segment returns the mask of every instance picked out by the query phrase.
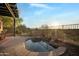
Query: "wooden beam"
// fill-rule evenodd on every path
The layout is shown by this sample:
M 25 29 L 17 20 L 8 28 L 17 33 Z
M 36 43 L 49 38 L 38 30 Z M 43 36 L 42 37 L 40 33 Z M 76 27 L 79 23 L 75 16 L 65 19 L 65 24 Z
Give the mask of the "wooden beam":
M 1 10 L 0 8 L 0 15 L 7 16 L 8 16 L 12 17 L 11 13 L 9 11 Z M 15 16 L 18 17 L 18 14 L 17 16 L 18 12 L 14 12 Z
M 6 9 L 2 10 L 4 9 L 0 9 L 0 12 L 3 12 L 1 11 L 6 12 L 10 12 Z M 14 14 L 15 13 L 19 11 L 16 10 L 12 10 Z

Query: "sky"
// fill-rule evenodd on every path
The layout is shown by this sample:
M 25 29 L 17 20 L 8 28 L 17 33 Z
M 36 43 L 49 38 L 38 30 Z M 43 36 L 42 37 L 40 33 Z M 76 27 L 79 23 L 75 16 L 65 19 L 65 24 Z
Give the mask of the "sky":
M 72 4 L 66 3 L 18 3 L 17 5 L 19 12 L 20 19 L 21 17 L 23 20 L 23 24 L 24 24 L 28 27 L 32 28 L 39 27 L 42 25 L 48 24 L 46 25 L 52 26 L 56 24 L 62 25 L 65 24 L 63 25 L 68 24 L 78 24 L 79 22 L 79 4 L 77 3 L 70 3 Z

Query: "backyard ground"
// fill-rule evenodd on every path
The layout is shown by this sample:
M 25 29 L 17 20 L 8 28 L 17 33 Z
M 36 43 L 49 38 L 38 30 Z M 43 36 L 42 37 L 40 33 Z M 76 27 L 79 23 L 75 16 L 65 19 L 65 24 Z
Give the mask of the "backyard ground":
M 53 55 L 51 56 L 56 55 L 50 52 L 49 52 L 41 53 L 43 52 L 37 53 L 39 52 L 33 52 L 29 51 L 26 49 L 25 48 L 25 41 L 27 38 L 28 37 L 20 36 L 16 36 L 15 38 L 13 37 L 6 37 L 6 39 L 0 42 L 0 55 L 9 55 L 22 56 L 26 56 L 24 55 L 29 56 L 48 56 Z M 53 42 L 58 44 L 56 45 L 60 45 L 66 47 L 66 52 L 65 50 L 64 54 L 63 54 L 60 55 L 65 56 L 78 56 L 79 54 L 79 46 L 73 45 L 68 43 L 64 43 L 61 41 L 57 40 Z M 63 50 L 64 50 L 64 49 L 60 49 L 62 50 L 61 52 L 62 53 Z M 51 43 L 52 44 L 53 44 L 52 40 Z M 57 53 L 58 53 L 58 52 L 57 51 Z

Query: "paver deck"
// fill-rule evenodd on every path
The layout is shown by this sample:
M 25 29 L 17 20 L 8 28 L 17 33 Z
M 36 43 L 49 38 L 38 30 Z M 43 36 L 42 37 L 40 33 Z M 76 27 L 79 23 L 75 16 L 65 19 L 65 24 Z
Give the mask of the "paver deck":
M 1 42 L 0 45 L 0 47 L 4 47 L 6 49 L 1 50 L 4 51 L 0 53 L 0 55 L 9 55 L 22 56 L 53 56 L 60 55 L 64 53 L 66 49 L 65 47 L 60 47 L 54 50 L 55 51 L 43 52 L 34 52 L 30 51 L 25 48 L 25 39 L 26 41 L 27 37 L 16 36 L 18 37 L 13 38 L 15 37 L 6 37 L 6 40 Z

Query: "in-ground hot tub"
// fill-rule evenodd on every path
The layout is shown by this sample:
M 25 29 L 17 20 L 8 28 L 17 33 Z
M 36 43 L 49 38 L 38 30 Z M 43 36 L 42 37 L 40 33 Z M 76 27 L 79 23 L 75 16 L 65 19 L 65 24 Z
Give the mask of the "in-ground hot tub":
M 47 43 L 43 38 L 28 38 L 25 42 L 25 48 L 31 51 L 36 52 L 46 52 L 55 50 L 56 48 Z

